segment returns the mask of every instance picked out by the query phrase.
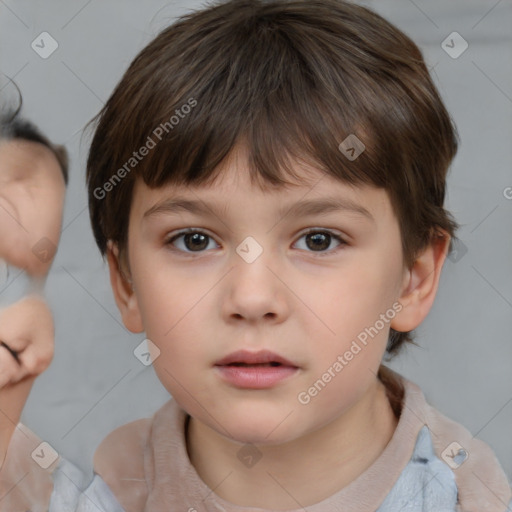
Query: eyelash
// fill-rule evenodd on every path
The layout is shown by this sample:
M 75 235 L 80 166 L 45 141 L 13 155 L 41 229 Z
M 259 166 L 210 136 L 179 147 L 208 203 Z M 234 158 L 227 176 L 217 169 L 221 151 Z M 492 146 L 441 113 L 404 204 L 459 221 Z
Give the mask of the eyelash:
M 299 239 L 304 237 L 310 234 L 317 233 L 327 234 L 339 242 L 339 246 L 334 249 L 325 251 L 305 251 L 311 253 L 318 257 L 328 256 L 336 253 L 348 244 L 341 236 L 330 230 L 326 229 L 312 228 L 300 235 Z M 187 234 L 202 234 L 211 239 L 213 239 L 213 237 L 198 229 L 189 228 L 178 232 L 165 240 L 164 245 L 168 246 L 172 246 L 173 242 L 179 238 Z M 172 247 L 171 250 L 183 253 L 187 256 L 194 257 L 195 251 L 184 251 Z M 204 250 L 195 252 L 200 255 Z

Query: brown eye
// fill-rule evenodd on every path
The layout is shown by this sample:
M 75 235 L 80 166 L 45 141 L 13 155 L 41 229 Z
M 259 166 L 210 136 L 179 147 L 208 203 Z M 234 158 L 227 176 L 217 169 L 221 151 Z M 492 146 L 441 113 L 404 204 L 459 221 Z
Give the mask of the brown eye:
M 189 230 L 177 234 L 165 242 L 165 245 L 171 245 L 176 248 L 176 249 L 185 253 L 198 252 L 204 252 L 208 247 L 209 242 L 214 240 L 208 235 L 200 231 Z M 182 243 L 175 244 L 175 240 Z
M 325 233 L 314 233 L 306 235 L 307 244 L 310 249 L 315 250 L 324 250 L 328 248 L 330 244 L 330 235 Z
M 305 239 L 306 243 L 305 244 L 306 248 L 304 250 L 317 253 L 318 256 L 328 255 L 332 254 L 347 244 L 340 236 L 330 231 L 314 229 L 303 234 L 299 239 Z M 328 250 L 334 240 L 338 242 L 338 244 L 335 248 Z
M 184 235 L 184 243 L 187 248 L 193 251 L 199 250 L 199 251 L 204 249 L 208 246 L 207 240 L 209 237 L 203 234 L 199 233 L 188 234 Z

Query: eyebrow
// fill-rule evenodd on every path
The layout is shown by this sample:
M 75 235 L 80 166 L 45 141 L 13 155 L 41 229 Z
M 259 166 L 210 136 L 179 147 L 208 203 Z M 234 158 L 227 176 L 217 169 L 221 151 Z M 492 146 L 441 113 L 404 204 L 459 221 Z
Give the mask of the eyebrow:
M 367 209 L 361 205 L 347 198 L 329 197 L 298 202 L 291 205 L 284 205 L 277 212 L 278 218 L 282 218 L 286 216 L 292 216 L 294 217 L 318 215 L 341 211 L 352 213 L 364 217 L 373 222 L 376 220 Z M 213 213 L 220 216 L 225 216 L 227 208 L 227 203 L 224 203 L 218 207 L 214 204 L 203 201 L 192 200 L 181 197 L 174 197 L 162 201 L 156 204 L 146 211 L 143 216 L 143 220 L 156 215 L 165 214 L 177 214 L 184 212 L 201 215 L 210 215 Z

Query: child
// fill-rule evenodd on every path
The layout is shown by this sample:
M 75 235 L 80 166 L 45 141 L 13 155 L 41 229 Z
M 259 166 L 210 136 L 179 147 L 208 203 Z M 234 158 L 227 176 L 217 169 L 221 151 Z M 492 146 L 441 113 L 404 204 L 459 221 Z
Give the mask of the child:
M 7 444 L 15 429 L 25 402 L 35 379 L 49 365 L 53 355 L 54 328 L 52 315 L 44 296 L 44 285 L 55 255 L 60 236 L 65 191 L 68 180 L 68 162 L 66 148 L 52 144 L 32 123 L 19 117 L 19 110 L 0 115 L 0 374 L 0 462 L 3 463 Z M 3 476 L 14 477 L 22 466 L 16 467 L 16 450 L 10 450 L 13 454 L 7 467 L 3 466 L 0 475 L 0 510 L 11 510 L 9 500 L 17 501 L 18 491 L 12 488 L 12 481 Z M 33 487 L 37 500 L 41 498 L 37 491 L 41 481 L 37 475 Z M 14 437 L 12 447 L 16 447 L 16 440 L 21 434 L 22 425 Z M 29 478 L 24 480 L 27 487 L 32 483 Z M 26 454 L 19 449 L 17 455 L 22 457 Z M 6 475 L 7 468 L 12 471 Z
M 405 35 L 368 9 L 340 0 L 290 1 L 230 0 L 184 17 L 160 34 L 135 58 L 99 115 L 87 165 L 90 216 L 97 245 L 108 261 L 113 292 L 125 326 L 134 333 L 145 332 L 155 372 L 173 398 L 152 417 L 128 424 L 110 433 L 95 452 L 95 478 L 82 493 L 84 478 L 62 458 L 41 472 L 39 510 L 172 511 L 242 511 L 287 510 L 380 512 L 415 511 L 505 511 L 511 499 L 510 484 L 489 447 L 427 404 L 418 386 L 381 365 L 384 354 L 396 354 L 428 314 L 436 294 L 442 267 L 457 225 L 443 207 L 446 173 L 457 147 L 455 131 L 416 46 Z M 14 455 L 28 449 L 15 435 Z

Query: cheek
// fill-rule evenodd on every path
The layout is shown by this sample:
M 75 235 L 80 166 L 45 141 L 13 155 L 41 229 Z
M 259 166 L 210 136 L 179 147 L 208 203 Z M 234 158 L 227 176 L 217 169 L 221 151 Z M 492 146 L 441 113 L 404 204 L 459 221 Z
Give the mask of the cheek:
M 13 200 L 18 210 L 23 231 L 31 242 L 34 243 L 43 237 L 46 237 L 56 244 L 60 238 L 61 221 L 63 205 L 63 199 L 60 194 L 56 194 L 55 191 L 42 190 L 34 187 L 35 188 L 24 190 L 20 190 Z
M 365 328 L 370 320 L 374 322 L 387 308 L 388 293 L 386 292 L 387 284 L 381 273 L 374 268 L 370 269 L 361 263 L 352 267 L 345 269 L 323 281 L 316 284 L 314 288 L 303 292 L 306 298 L 305 302 L 324 324 L 326 334 L 337 336 L 349 337 L 357 334 L 356 330 Z
M 45 213 L 40 220 L 41 233 L 44 233 L 40 236 L 45 236 L 57 243 L 59 241 L 62 222 L 63 204 L 63 196 L 59 194 L 48 195 L 48 199 L 43 206 L 42 204 L 42 209 Z
M 303 329 L 312 340 L 322 338 L 317 342 L 322 345 L 322 350 L 315 353 L 316 361 L 314 371 L 321 374 L 331 367 L 339 355 L 347 354 L 348 362 L 342 373 L 348 378 L 360 378 L 353 372 L 365 370 L 371 377 L 369 369 L 377 371 L 386 346 L 392 317 L 386 316 L 388 311 L 395 312 L 391 309 L 394 298 L 393 291 L 396 286 L 393 270 L 383 262 L 361 257 L 356 264 L 339 272 L 334 279 L 325 280 L 308 292 L 306 303 L 317 318 L 312 317 L 310 313 L 304 317 Z
M 137 278 L 137 283 L 142 283 L 137 292 L 137 298 L 142 320 L 147 337 L 157 344 L 161 352 L 160 357 L 160 362 L 175 367 L 193 360 L 198 360 L 197 356 L 201 349 L 201 343 L 208 335 L 205 331 L 207 327 L 207 316 L 205 295 L 211 287 L 197 279 L 184 278 L 176 272 L 163 271 L 154 265 L 147 264 Z
M 209 351 L 214 333 L 210 335 L 203 304 L 199 302 L 196 293 L 169 293 L 170 288 L 164 293 L 155 285 L 156 291 L 144 305 L 143 316 L 143 322 L 146 327 L 146 336 L 157 345 L 160 351 L 159 357 L 154 361 L 153 365 L 156 375 L 164 387 L 173 397 L 189 414 L 200 415 L 205 412 L 200 409 L 196 409 L 197 402 L 201 403 L 207 400 L 211 391 L 208 386 L 208 380 L 204 378 L 208 366 L 213 360 L 213 355 Z

